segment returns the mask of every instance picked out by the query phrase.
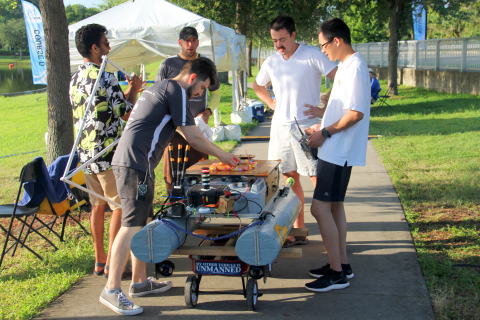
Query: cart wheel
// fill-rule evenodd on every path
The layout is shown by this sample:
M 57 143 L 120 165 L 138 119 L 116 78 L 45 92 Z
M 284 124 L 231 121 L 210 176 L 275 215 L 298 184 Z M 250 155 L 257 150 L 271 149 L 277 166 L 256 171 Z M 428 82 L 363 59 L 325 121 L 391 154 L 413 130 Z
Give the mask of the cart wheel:
M 164 260 L 164 261 L 155 264 L 155 267 L 157 275 L 157 280 L 158 278 L 158 273 L 166 277 L 168 277 L 172 275 L 175 268 L 175 267 L 174 263 L 168 260 Z
M 198 300 L 199 286 L 199 282 L 197 277 L 195 276 L 189 276 L 186 281 L 185 287 L 184 290 L 184 294 L 186 306 L 190 308 L 194 308 L 197 304 Z
M 247 302 L 247 309 L 250 311 L 255 311 L 256 309 L 257 300 L 259 296 L 258 291 L 258 287 L 256 279 L 250 278 L 247 283 L 247 290 L 246 288 L 247 294 L 247 298 L 246 296 Z

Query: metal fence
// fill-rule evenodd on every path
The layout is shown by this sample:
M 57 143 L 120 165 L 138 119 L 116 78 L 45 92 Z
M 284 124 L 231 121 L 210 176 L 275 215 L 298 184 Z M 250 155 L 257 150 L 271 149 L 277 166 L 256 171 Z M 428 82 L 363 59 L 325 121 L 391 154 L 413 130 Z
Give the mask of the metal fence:
M 276 52 L 277 51 L 273 48 L 266 48 L 262 47 L 260 53 L 260 57 L 261 59 L 265 59 L 271 55 L 272 54 Z M 252 58 L 257 59 L 258 55 L 258 49 L 256 48 L 252 48 Z
M 398 41 L 398 67 L 421 69 L 440 70 L 473 71 L 480 72 L 480 37 L 473 37 L 469 38 L 442 39 L 411 41 Z M 353 44 L 354 50 L 360 53 L 367 62 L 369 66 L 388 67 L 388 54 L 389 46 L 388 42 L 380 42 L 378 43 L 371 43 Z
M 400 41 L 398 43 L 398 68 L 408 68 L 436 70 L 474 71 L 480 72 L 480 37 L 471 37 L 469 38 L 443 39 Z M 377 43 L 370 43 L 352 44 L 354 50 L 360 53 L 367 62 L 369 66 L 384 67 L 388 67 L 388 60 L 389 42 L 379 42 Z M 260 58 L 265 58 L 274 53 L 276 49 L 270 48 L 261 48 Z M 257 48 L 252 48 L 252 58 L 256 59 L 258 57 Z

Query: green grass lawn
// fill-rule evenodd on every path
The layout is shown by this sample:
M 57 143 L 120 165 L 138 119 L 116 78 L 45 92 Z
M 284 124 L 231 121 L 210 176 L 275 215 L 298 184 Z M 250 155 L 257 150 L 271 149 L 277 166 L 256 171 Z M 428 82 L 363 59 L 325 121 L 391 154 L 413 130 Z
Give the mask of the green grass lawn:
M 33 317 L 85 275 L 93 270 L 94 260 L 93 247 L 89 236 L 85 236 L 75 241 L 79 229 L 71 226 L 67 231 L 69 241 L 63 244 L 59 244 L 59 252 L 53 253 L 45 244 L 43 240 L 36 242 L 38 236 L 32 235 L 28 243 L 33 244 L 46 259 L 42 263 L 25 249 L 18 250 L 14 258 L 6 256 L 0 271 L 0 299 L 2 306 L 0 310 L 0 319 L 28 319 Z M 18 179 L 21 168 L 35 157 L 40 156 L 46 158 L 46 146 L 44 138 L 47 127 L 47 99 L 45 94 L 33 94 L 24 96 L 10 97 L 0 97 L 0 111 L 4 116 L 0 118 L 0 125 L 2 129 L 2 138 L 0 142 L 0 204 L 13 203 L 18 189 Z M 221 84 L 222 98 L 219 107 L 221 119 L 226 125 L 231 123 L 230 114 L 232 110 L 232 86 L 227 84 Z M 160 164 L 155 171 L 157 176 L 155 198 L 157 208 L 162 201 L 165 194 L 162 165 Z M 147 65 L 146 70 L 149 75 L 146 79 L 154 79 L 160 62 Z M 224 141 L 216 144 L 221 148 L 228 151 L 232 150 L 238 143 L 237 141 Z M 257 125 L 256 122 L 249 124 L 240 124 L 243 135 Z M 0 244 L 5 239 L 3 233 L 0 238 Z M 6 219 L 2 219 L 1 224 L 6 225 Z M 213 127 L 213 116 L 209 122 Z M 86 219 L 84 223 L 88 228 L 89 224 Z M 249 94 L 254 96 L 252 89 Z M 109 230 L 107 225 L 104 230 Z
M 8 64 L 12 63 L 17 64 L 26 64 L 30 65 L 31 63 L 30 59 L 28 55 L 24 56 L 23 56 L 22 60 L 14 56 L 0 56 L 0 64 Z
M 480 265 L 480 125 L 480 97 L 466 94 L 453 94 L 430 91 L 426 89 L 400 86 L 398 96 L 387 100 L 394 109 L 373 107 L 370 129 L 370 133 L 383 136 L 373 141 L 376 148 L 391 177 L 405 211 L 415 243 L 419 260 L 426 280 L 436 315 L 440 319 L 480 319 L 480 276 L 478 268 L 453 266 L 457 264 Z M 381 82 L 383 88 L 388 86 L 385 82 Z

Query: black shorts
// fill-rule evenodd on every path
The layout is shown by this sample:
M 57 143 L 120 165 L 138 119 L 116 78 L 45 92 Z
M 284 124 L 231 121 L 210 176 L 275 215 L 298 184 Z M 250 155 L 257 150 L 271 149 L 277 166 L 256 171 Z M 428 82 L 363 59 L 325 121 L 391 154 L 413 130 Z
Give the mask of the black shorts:
M 153 179 L 150 177 L 146 178 L 147 192 L 145 197 L 145 201 L 140 201 L 136 200 L 139 182 L 144 182 L 146 173 L 142 171 L 126 167 L 118 166 L 113 166 L 113 170 L 116 180 L 118 193 L 121 199 L 122 213 L 121 226 L 126 227 L 134 227 L 138 226 L 142 227 L 146 225 L 148 217 L 153 217 L 153 210 L 154 188 L 155 184 Z
M 352 166 L 347 166 L 347 162 L 343 167 L 319 159 L 317 165 L 317 183 L 314 191 L 313 198 L 320 201 L 331 202 L 344 202 L 346 192 L 351 174 Z

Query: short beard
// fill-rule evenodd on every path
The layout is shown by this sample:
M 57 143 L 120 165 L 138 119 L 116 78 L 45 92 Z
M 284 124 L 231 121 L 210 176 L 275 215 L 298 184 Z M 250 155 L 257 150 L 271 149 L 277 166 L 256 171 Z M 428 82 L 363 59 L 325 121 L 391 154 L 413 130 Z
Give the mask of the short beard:
M 183 55 L 190 58 L 195 56 L 196 55 L 196 51 L 194 51 L 191 55 L 189 51 L 185 50 L 181 52 L 183 53 Z
M 186 91 L 188 99 L 190 100 L 195 97 L 193 97 L 193 92 L 196 86 L 197 82 L 196 79 L 190 86 L 186 88 Z

